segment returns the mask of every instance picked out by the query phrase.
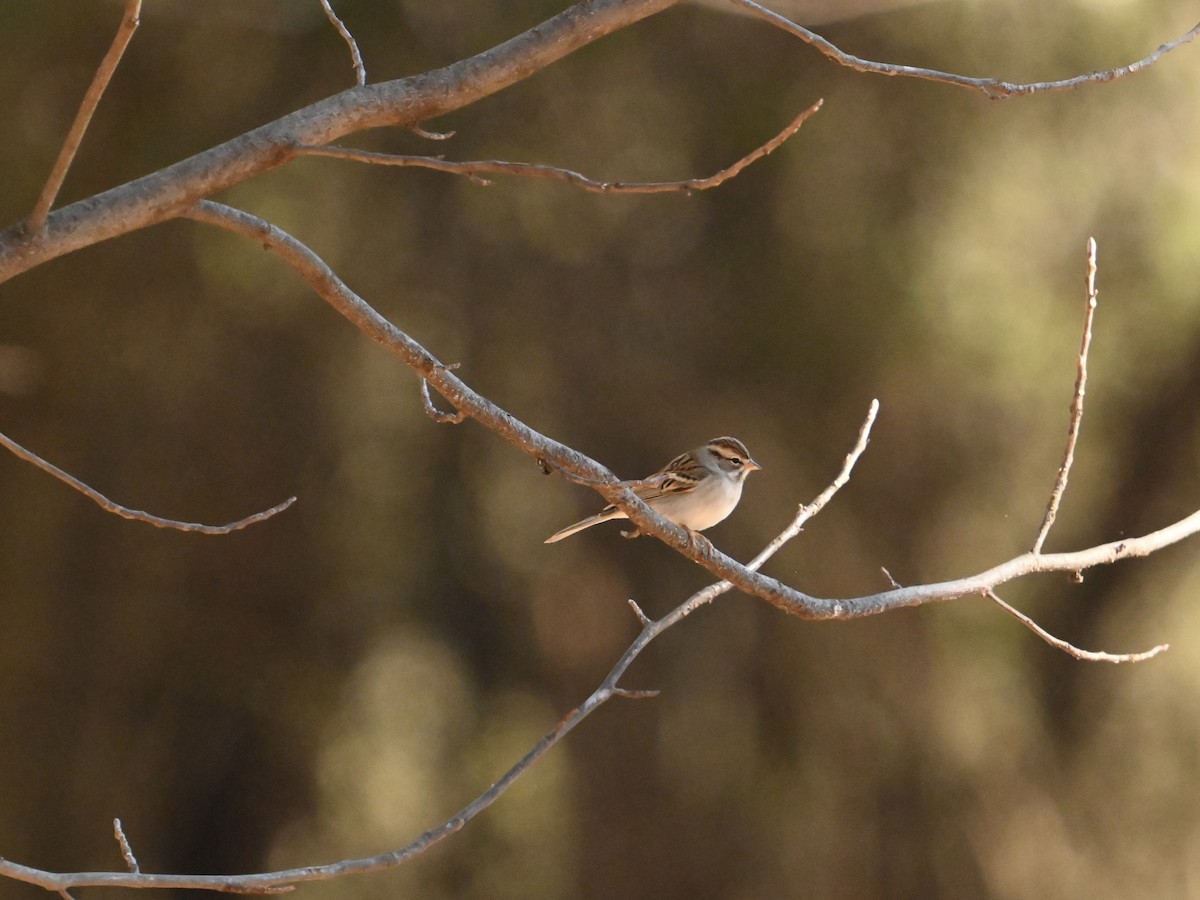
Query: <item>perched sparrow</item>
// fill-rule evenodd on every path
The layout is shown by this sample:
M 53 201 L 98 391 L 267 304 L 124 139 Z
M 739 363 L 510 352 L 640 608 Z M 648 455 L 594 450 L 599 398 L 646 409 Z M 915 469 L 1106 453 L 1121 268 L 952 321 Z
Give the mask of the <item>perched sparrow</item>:
M 724 520 L 738 504 L 746 475 L 762 467 L 751 458 L 743 442 L 733 437 L 721 437 L 676 458 L 653 476 L 628 484 L 635 494 L 657 512 L 677 524 L 695 531 L 702 531 Z M 600 512 L 554 534 L 545 543 L 555 542 L 604 521 L 627 518 L 626 514 L 610 504 Z

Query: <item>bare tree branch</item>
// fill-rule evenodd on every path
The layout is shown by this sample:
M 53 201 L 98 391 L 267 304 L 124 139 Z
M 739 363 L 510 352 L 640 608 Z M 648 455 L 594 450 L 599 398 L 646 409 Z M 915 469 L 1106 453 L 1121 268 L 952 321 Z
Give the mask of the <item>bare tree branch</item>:
M 1159 58 L 1200 35 L 1200 23 L 1183 35 L 1163 45 L 1142 59 L 1127 65 L 1056 81 L 1028 83 L 1014 83 L 992 78 L 976 78 L 931 69 L 866 60 L 843 51 L 825 38 L 752 0 L 728 0 L 733 4 L 799 38 L 839 64 L 863 73 L 918 78 L 980 91 L 991 99 L 1005 99 L 1040 93 L 1068 90 L 1094 83 L 1113 81 L 1136 73 L 1153 65 Z
M 67 136 L 45 184 L 31 212 L 23 224 L 27 233 L 36 234 L 45 226 L 48 213 L 64 181 L 95 110 L 133 35 L 139 24 L 141 0 L 126 0 L 125 7 L 118 30 L 108 51 L 102 60 L 85 95 Z
M 55 873 L 28 866 L 0 857 L 0 875 L 57 893 L 68 900 L 73 900 L 67 890 L 74 887 L 112 887 L 150 889 L 191 889 L 240 894 L 279 894 L 291 892 L 295 881 L 316 879 L 291 878 L 279 883 L 263 876 L 187 875 L 174 875 L 139 872 L 99 872 Z M 268 876 L 291 873 L 263 873 Z M 306 870 L 291 870 L 298 873 Z
M 1082 341 L 1077 363 L 1077 376 L 1071 405 L 1068 435 L 1063 457 L 1042 524 L 1032 548 L 1034 554 L 1040 553 L 1046 538 L 1055 520 L 1058 508 L 1067 485 L 1082 418 L 1087 376 L 1087 361 L 1092 335 L 1094 316 L 1098 301 L 1095 285 L 1097 251 L 1095 239 L 1089 238 L 1087 245 L 1086 299 Z
M 1169 649 L 1169 644 L 1160 644 L 1145 652 L 1126 654 L 1113 654 L 1101 651 L 1087 651 L 1056 637 L 1043 628 L 1031 618 L 1013 607 L 998 596 L 994 590 L 989 589 L 983 594 L 1010 615 L 1014 617 L 1045 642 L 1075 658 L 1084 661 L 1100 661 L 1116 663 L 1141 662 L 1149 659 Z M 883 573 L 893 587 L 900 588 L 899 584 L 885 567 Z
M 151 174 L 54 211 L 38 233 L 27 233 L 21 224 L 0 233 L 0 282 L 62 255 L 170 219 L 202 199 L 291 161 L 298 146 L 326 144 L 350 133 L 383 126 L 410 127 L 464 107 L 535 74 L 575 50 L 680 2 L 676 0 L 588 0 L 575 4 L 538 25 L 490 49 L 437 70 L 395 80 L 350 88 Z
M 444 68 L 406 78 L 348 89 L 156 172 L 49 213 L 43 227 L 27 229 L 23 222 L 0 233 L 0 283 L 58 256 L 173 218 L 200 200 L 291 161 L 303 146 L 321 146 L 356 131 L 391 125 L 409 128 L 427 137 L 439 136 L 420 127 L 421 123 L 469 105 L 535 74 L 568 54 L 604 36 L 671 7 L 681 0 L 584 0 L 500 45 Z M 1141 60 L 1127 66 L 1055 82 L 1020 84 L 863 60 L 845 53 L 823 38 L 751 0 L 729 0 L 814 46 L 829 57 L 861 72 L 921 78 L 977 89 L 992 97 L 1019 96 L 1123 77 L 1153 65 L 1161 56 L 1200 34 L 1200 25 Z
M 362 332 L 398 356 L 460 412 L 476 420 L 538 461 L 577 478 L 588 480 L 606 501 L 617 505 L 642 532 L 651 534 L 740 591 L 762 598 L 783 611 L 807 619 L 842 619 L 875 615 L 893 609 L 951 600 L 970 594 L 982 594 L 1008 581 L 1036 573 L 1074 572 L 1148 554 L 1200 532 L 1200 512 L 1144 536 L 1128 538 L 1069 553 L 1044 554 L 1028 552 L 975 575 L 944 582 L 899 588 L 857 598 L 825 599 L 808 595 L 739 563 L 715 548 L 706 537 L 678 526 L 653 511 L 606 468 L 585 455 L 538 432 L 469 387 L 418 342 L 392 324 L 349 288 L 315 253 L 295 238 L 258 217 L 209 200 L 185 211 L 184 216 L 241 234 L 279 256 L 311 284 L 318 294 Z
M 118 504 L 73 476 L 20 445 L 0 432 L 0 444 L 19 458 L 34 465 L 58 479 L 90 499 L 105 510 L 123 518 L 144 522 L 157 527 L 210 535 L 224 535 L 268 519 L 290 507 L 298 499 L 293 496 L 271 508 L 225 525 L 210 525 L 186 522 L 165 518 Z
M 327 17 L 346 43 L 351 53 L 352 65 L 356 75 L 356 82 L 359 87 L 366 85 L 366 75 L 364 63 L 356 41 L 351 33 L 342 20 L 337 15 L 330 4 L 330 0 L 319 0 Z
M 1026 615 L 1005 602 L 993 591 L 989 590 L 985 595 L 1001 608 L 1023 624 L 1047 643 L 1079 660 L 1118 663 L 1140 662 L 1152 658 L 1169 649 L 1169 644 L 1160 644 L 1144 652 L 1125 654 L 1113 654 L 1101 651 L 1088 651 L 1077 647 L 1051 634 Z
M 641 194 L 708 190 L 716 187 L 740 173 L 744 168 L 775 150 L 801 127 L 807 119 L 821 108 L 824 100 L 819 100 L 793 120 L 784 130 L 733 164 L 707 177 L 667 182 L 603 182 L 568 169 L 542 164 L 493 160 L 479 161 L 447 161 L 439 157 L 399 155 L 332 146 L 302 146 L 295 148 L 299 155 L 321 156 L 379 165 L 403 167 L 419 167 L 465 176 L 480 185 L 491 185 L 481 174 L 498 174 L 552 179 L 567 182 L 596 193 L 637 193 Z

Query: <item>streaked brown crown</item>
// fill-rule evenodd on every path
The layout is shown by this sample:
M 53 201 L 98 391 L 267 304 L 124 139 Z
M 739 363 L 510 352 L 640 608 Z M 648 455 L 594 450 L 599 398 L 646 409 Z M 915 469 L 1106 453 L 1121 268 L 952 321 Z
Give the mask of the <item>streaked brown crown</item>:
M 739 439 L 729 436 L 722 436 L 709 441 L 705 447 L 724 460 L 727 467 L 745 474 L 763 468 L 751 457 L 747 448 Z

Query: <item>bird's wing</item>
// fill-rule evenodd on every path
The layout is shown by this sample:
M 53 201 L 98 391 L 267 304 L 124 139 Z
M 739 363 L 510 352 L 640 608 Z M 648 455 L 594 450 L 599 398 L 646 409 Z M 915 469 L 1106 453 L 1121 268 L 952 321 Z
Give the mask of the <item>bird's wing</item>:
M 695 489 L 697 482 L 689 478 L 681 477 L 679 473 L 668 468 L 643 480 L 632 482 L 629 485 L 636 495 L 645 502 L 650 502 L 668 494 L 675 494 L 686 493 Z

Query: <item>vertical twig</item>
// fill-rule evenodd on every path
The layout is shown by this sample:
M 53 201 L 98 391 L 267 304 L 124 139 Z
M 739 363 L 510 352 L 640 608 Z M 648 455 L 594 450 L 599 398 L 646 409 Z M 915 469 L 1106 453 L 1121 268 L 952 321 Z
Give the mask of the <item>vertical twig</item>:
M 1055 520 L 1060 502 L 1067 485 L 1070 470 L 1073 464 L 1075 447 L 1077 442 L 1082 416 L 1087 377 L 1087 359 L 1091 341 L 1094 316 L 1098 300 L 1095 284 L 1097 251 L 1095 239 L 1090 237 L 1087 244 L 1086 304 L 1081 348 L 1078 359 L 1077 376 L 1070 412 L 1070 422 L 1064 455 L 1042 524 L 1032 548 L 1033 554 L 1040 554 L 1045 540 Z
M 364 86 L 366 82 L 366 73 L 362 57 L 355 39 L 343 22 L 334 11 L 329 0 L 320 0 L 322 6 L 328 19 L 339 33 L 350 49 L 353 67 L 356 74 L 356 81 L 358 86 Z
M 101 62 L 83 100 L 49 176 L 26 222 L 26 233 L 35 234 L 43 229 L 50 209 L 60 190 L 96 108 L 118 65 L 122 56 L 139 24 L 141 0 L 126 0 L 123 16 L 110 48 Z
M 135 874 L 140 872 L 139 865 L 134 855 L 129 842 L 123 830 L 122 824 L 119 818 L 114 818 L 113 823 L 114 835 L 118 843 L 123 858 L 130 872 Z

